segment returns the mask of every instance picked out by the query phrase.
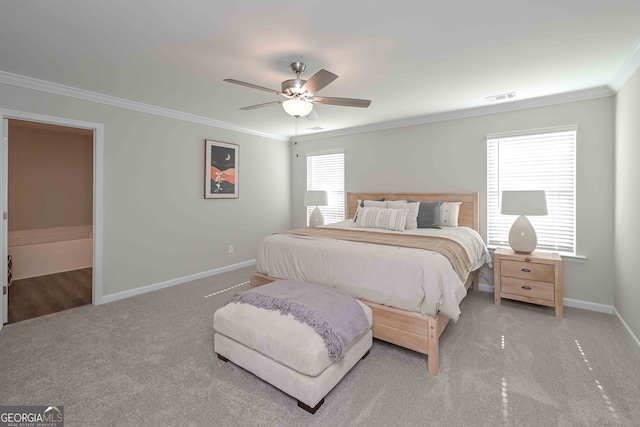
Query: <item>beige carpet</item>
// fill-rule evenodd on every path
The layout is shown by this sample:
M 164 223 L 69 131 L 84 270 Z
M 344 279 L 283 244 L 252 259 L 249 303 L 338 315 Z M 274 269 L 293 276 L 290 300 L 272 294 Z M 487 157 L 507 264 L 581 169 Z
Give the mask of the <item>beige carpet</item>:
M 579 426 L 640 425 L 640 353 L 616 317 L 567 307 L 564 320 L 557 321 L 549 309 L 505 301 L 501 307 L 494 306 L 491 294 L 473 292 L 463 301 L 460 322 L 448 326 L 442 338 L 440 376 L 429 376 L 425 356 L 376 340 L 369 356 L 358 364 L 334 390 L 314 416 L 298 408 L 296 401 L 233 364 L 220 362 L 213 353 L 212 315 L 234 292 L 248 288 L 247 284 L 226 292 L 214 293 L 249 280 L 251 269 L 244 269 L 96 307 L 86 306 L 6 326 L 0 333 L 0 405 L 64 405 L 67 426 L 195 426 L 302 425 L 319 426 L 342 425 L 381 426 Z

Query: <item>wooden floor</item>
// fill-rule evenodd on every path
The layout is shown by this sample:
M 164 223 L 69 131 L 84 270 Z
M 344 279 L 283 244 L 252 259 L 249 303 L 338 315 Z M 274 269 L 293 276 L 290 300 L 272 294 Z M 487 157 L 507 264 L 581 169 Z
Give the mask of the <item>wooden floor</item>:
M 53 313 L 88 304 L 92 302 L 92 268 L 88 268 L 66 272 L 13 281 L 9 289 L 9 299 L 8 322 L 12 323 Z

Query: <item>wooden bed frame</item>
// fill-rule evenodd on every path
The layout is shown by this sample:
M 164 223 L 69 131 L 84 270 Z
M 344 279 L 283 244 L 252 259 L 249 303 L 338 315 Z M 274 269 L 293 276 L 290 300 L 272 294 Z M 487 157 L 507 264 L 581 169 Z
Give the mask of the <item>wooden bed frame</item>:
M 428 355 L 428 372 L 433 375 L 437 375 L 439 371 L 439 338 L 450 319 L 442 314 L 429 316 L 381 305 L 364 300 L 359 300 L 371 308 L 373 312 L 373 337 Z M 347 193 L 347 218 L 353 218 L 357 207 L 357 200 L 375 200 L 383 197 L 387 200 L 400 200 L 413 199 L 423 201 L 430 201 L 441 200 L 447 202 L 462 202 L 459 217 L 459 226 L 467 226 L 479 232 L 479 200 L 478 193 L 353 193 Z M 279 279 L 257 272 L 251 276 L 251 287 L 257 287 Z M 470 274 L 465 284 L 465 288 L 469 289 L 473 283 L 478 291 L 479 275 L 479 269 Z

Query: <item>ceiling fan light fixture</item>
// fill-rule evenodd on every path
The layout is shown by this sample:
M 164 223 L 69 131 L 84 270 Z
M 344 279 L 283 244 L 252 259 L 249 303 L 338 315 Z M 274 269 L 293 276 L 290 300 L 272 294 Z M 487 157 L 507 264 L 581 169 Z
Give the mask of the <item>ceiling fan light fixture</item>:
M 282 103 L 282 105 L 286 113 L 292 116 L 297 117 L 303 117 L 307 115 L 311 112 L 313 108 L 313 104 L 309 102 L 298 99 L 290 99 Z
M 295 62 L 290 65 L 292 70 L 296 73 L 296 78 L 284 81 L 281 86 L 282 90 L 278 91 L 261 86 L 233 79 L 223 79 L 227 82 L 279 95 L 289 99 L 285 101 L 275 101 L 239 108 L 242 110 L 250 110 L 278 104 L 282 104 L 286 113 L 294 117 L 302 117 L 306 116 L 310 120 L 318 119 L 318 115 L 313 108 L 313 103 L 321 103 L 325 105 L 346 106 L 351 107 L 368 108 L 371 103 L 370 100 L 350 98 L 328 97 L 316 97 L 317 92 L 321 90 L 335 80 L 339 76 L 326 70 L 322 69 L 317 72 L 307 80 L 301 79 L 300 75 L 306 68 L 305 64 L 301 62 Z

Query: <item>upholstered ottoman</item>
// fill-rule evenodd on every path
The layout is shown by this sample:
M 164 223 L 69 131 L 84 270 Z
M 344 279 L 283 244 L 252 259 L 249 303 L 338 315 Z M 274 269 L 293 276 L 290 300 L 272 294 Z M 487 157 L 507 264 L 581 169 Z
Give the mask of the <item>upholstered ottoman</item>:
M 372 310 L 353 298 L 366 317 L 367 329 L 348 343 L 344 343 L 343 357 L 332 362 L 325 341 L 310 325 L 296 320 L 292 314 L 283 314 L 278 310 L 262 308 L 244 302 L 232 302 L 217 310 L 214 315 L 214 349 L 220 359 L 225 361 L 229 360 L 252 373 L 298 400 L 298 406 L 313 414 L 322 404 L 326 396 L 360 359 L 366 357 L 372 345 Z M 264 288 L 273 285 L 269 284 L 256 289 Z M 307 283 L 298 286 L 309 286 Z

